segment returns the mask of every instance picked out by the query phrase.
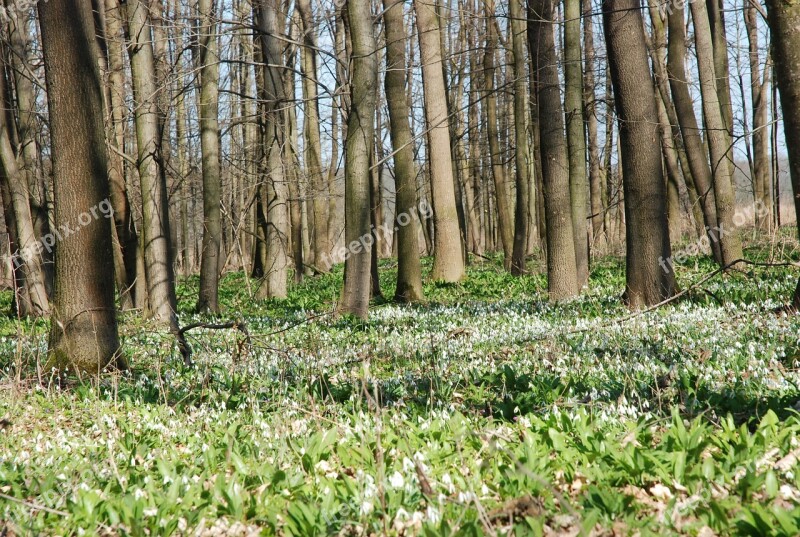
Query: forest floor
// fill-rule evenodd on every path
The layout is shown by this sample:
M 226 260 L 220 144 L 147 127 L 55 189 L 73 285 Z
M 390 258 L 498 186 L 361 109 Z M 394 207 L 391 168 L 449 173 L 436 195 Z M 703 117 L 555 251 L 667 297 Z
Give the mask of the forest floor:
M 288 301 L 258 303 L 250 298 L 255 284 L 241 273 L 226 275 L 222 284 L 223 315 L 216 319 L 192 314 L 198 279 L 182 281 L 179 292 L 182 323 L 240 320 L 248 331 L 197 328 L 188 332 L 196 366 L 185 368 L 170 334 L 125 313 L 120 330 L 132 371 L 93 382 L 61 385 L 35 371 L 46 350 L 46 322 L 0 321 L 0 535 L 54 534 L 155 535 L 663 535 L 800 535 L 800 367 L 800 317 L 774 312 L 790 299 L 798 278 L 797 268 L 748 266 L 693 286 L 716 268 L 706 258 L 691 258 L 677 270 L 680 287 L 687 291 L 678 301 L 633 316 L 619 300 L 624 286 L 624 260 L 607 256 L 594 264 L 589 289 L 578 300 L 549 305 L 541 266 L 531 266 L 535 275 L 515 279 L 503 272 L 498 259 L 474 260 L 462 285 L 425 284 L 427 303 L 413 307 L 377 302 L 367 323 L 331 315 L 342 281 L 342 268 L 292 287 Z M 751 244 L 746 257 L 762 261 L 798 259 L 796 240 Z M 396 265 L 382 264 L 383 293 L 392 296 Z M 0 307 L 6 310 L 11 297 L 4 293 Z

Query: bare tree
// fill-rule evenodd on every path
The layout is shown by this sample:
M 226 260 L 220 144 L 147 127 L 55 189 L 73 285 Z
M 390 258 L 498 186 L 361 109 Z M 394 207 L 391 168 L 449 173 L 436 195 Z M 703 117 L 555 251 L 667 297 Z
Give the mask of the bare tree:
M 265 255 L 263 259 L 263 277 L 257 293 L 258 298 L 283 298 L 287 296 L 289 218 L 288 199 L 288 187 L 286 179 L 283 145 L 286 141 L 286 127 L 283 107 L 287 106 L 282 74 L 283 68 L 282 39 L 284 22 L 279 0 L 260 0 L 258 7 L 257 19 L 264 73 L 257 79 L 261 82 L 259 91 L 262 104 L 262 154 L 260 170 L 259 202 Z
M 532 74 L 534 78 L 537 97 L 539 136 L 544 192 L 544 208 L 546 224 L 546 236 L 548 289 L 551 299 L 558 300 L 574 297 L 579 291 L 569 185 L 569 174 L 559 82 L 553 27 L 553 0 L 529 0 L 529 46 L 533 60 Z
M 733 217 L 736 210 L 732 176 L 732 145 L 730 141 L 730 131 L 727 125 L 725 111 L 729 103 L 720 102 L 717 79 L 722 75 L 716 72 L 712 35 L 705 3 L 701 1 L 691 2 L 691 9 L 695 32 L 695 39 L 702 104 L 706 128 L 706 137 L 710 155 L 717 216 L 721 258 L 723 267 L 743 257 L 740 237 L 733 223 Z
M 800 147 L 800 32 L 800 4 L 778 0 L 767 0 L 768 18 L 773 44 L 773 57 L 777 86 L 780 92 L 780 102 L 783 114 L 784 130 L 787 147 L 794 148 Z M 789 151 L 789 165 L 798 229 L 800 234 L 800 154 L 796 151 Z M 799 280 L 793 298 L 792 305 L 795 310 L 800 310 L 800 282 Z
M 586 172 L 586 146 L 584 126 L 583 99 L 583 83 L 581 71 L 581 17 L 580 0 L 564 0 L 564 70 L 565 94 L 564 101 L 568 155 L 571 212 L 578 284 L 580 288 L 588 282 L 589 262 L 587 208 L 588 200 L 588 184 Z
M 220 264 L 220 243 L 222 230 L 221 209 L 222 184 L 220 164 L 219 99 L 219 50 L 215 4 L 215 0 L 199 0 L 197 5 L 199 25 L 197 29 L 198 37 L 198 55 L 200 86 L 198 109 L 202 157 L 203 201 L 203 233 L 201 259 L 199 296 L 196 308 L 198 312 L 206 312 L 219 313 L 218 293 Z
M 446 94 L 442 66 L 442 56 L 439 20 L 434 6 L 426 0 L 414 0 L 413 4 L 416 16 L 424 92 L 425 113 L 428 132 L 428 153 L 430 168 L 435 226 L 434 263 L 431 275 L 432 279 L 448 282 L 456 282 L 462 279 L 465 275 L 455 197 L 453 173 L 453 165 L 450 152 L 450 136 Z
M 156 78 L 148 0 L 128 0 L 126 4 L 128 26 L 127 30 L 128 48 L 130 59 L 135 115 L 136 139 L 138 154 L 138 169 L 141 185 L 142 207 L 142 245 L 146 286 L 147 311 L 156 319 L 177 326 L 175 285 L 171 254 L 169 214 L 166 182 L 161 159 L 161 135 L 157 102 L 158 90 Z
M 376 52 L 376 43 L 373 30 L 371 4 L 369 0 L 348 0 L 347 10 L 352 46 L 352 77 L 351 88 L 352 104 L 348 114 L 347 134 L 345 144 L 345 242 L 349 250 L 346 258 L 341 311 L 362 318 L 367 318 L 371 287 L 370 267 L 374 236 L 370 224 L 370 163 L 374 138 L 374 121 L 377 95 L 378 75 L 378 65 Z
M 716 205 L 713 187 L 713 177 L 706 155 L 696 117 L 685 68 L 686 56 L 685 12 L 681 5 L 675 5 L 669 10 L 668 21 L 669 34 L 668 41 L 668 56 L 667 67 L 669 83 L 687 157 L 688 166 L 695 186 L 712 252 L 716 261 L 722 265 L 722 258 L 717 221 Z
M 133 308 L 135 303 L 133 295 L 136 278 L 136 254 L 138 246 L 138 237 L 134 224 L 126 185 L 125 170 L 125 103 L 126 91 L 123 55 L 124 51 L 123 18 L 118 0 L 104 0 L 105 8 L 105 22 L 106 82 L 105 101 L 107 110 L 106 127 L 106 138 L 109 145 L 109 172 L 110 198 L 114 211 L 114 219 L 117 242 L 114 253 L 115 277 L 120 295 L 120 305 L 123 310 Z
M 301 51 L 301 69 L 303 77 L 304 129 L 305 144 L 304 145 L 306 170 L 311 183 L 313 197 L 311 201 L 313 210 L 313 258 L 319 266 L 317 261 L 330 254 L 331 249 L 328 225 L 328 199 L 331 194 L 328 190 L 328 184 L 322 170 L 322 154 L 317 83 L 317 34 L 310 0 L 298 0 L 296 4 L 302 23 L 304 46 Z
M 396 188 L 396 210 L 398 271 L 395 300 L 402 302 L 415 302 L 423 299 L 419 253 L 419 226 L 417 213 L 416 176 L 413 158 L 413 140 L 408 119 L 410 113 L 405 96 L 406 86 L 406 47 L 407 35 L 404 21 L 403 4 L 394 0 L 383 0 L 384 10 L 383 17 L 385 29 L 386 49 L 386 63 L 385 90 L 390 119 L 390 131 L 394 153 L 393 159 Z
M 503 163 L 504 156 L 501 152 L 498 127 L 497 102 L 497 91 L 495 86 L 497 37 L 495 14 L 495 0 L 484 0 L 486 40 L 483 59 L 484 96 L 486 119 L 486 134 L 488 138 L 488 146 L 492 177 L 494 181 L 499 233 L 504 251 L 504 265 L 507 269 L 511 268 L 513 245 L 513 225 L 505 169 Z
M 658 303 L 674 293 L 674 275 L 671 258 L 665 198 L 666 192 L 662 169 L 657 110 L 648 58 L 639 0 L 605 0 L 603 4 L 604 29 L 618 121 L 622 154 L 623 182 L 625 202 L 626 244 L 626 281 L 625 300 L 633 310 Z
M 750 84 L 752 107 L 752 135 L 753 163 L 751 171 L 755 200 L 765 209 L 771 209 L 772 205 L 771 195 L 768 117 L 769 70 L 768 65 L 764 67 L 762 80 L 758 31 L 758 10 L 753 2 L 746 0 L 743 7 L 745 24 L 747 30 L 749 53 Z M 771 223 L 771 219 L 767 210 L 756 211 L 756 225 L 762 229 L 768 229 Z
M 49 344 L 48 366 L 98 374 L 107 364 L 118 358 L 119 342 L 115 308 L 111 230 L 110 213 L 97 214 L 108 201 L 107 160 L 104 132 L 102 83 L 98 66 L 99 50 L 96 43 L 94 23 L 90 4 L 79 0 L 50 0 L 39 5 L 49 112 L 53 163 L 55 221 L 61 230 L 66 226 L 76 230 L 68 236 L 64 232 L 56 250 L 56 288 Z M 118 365 L 125 365 L 120 357 Z
M 528 88 L 525 51 L 527 38 L 527 29 L 522 0 L 510 0 L 510 29 L 512 37 L 514 92 L 514 131 L 516 146 L 515 154 L 516 176 L 516 201 L 513 250 L 511 268 L 512 274 L 520 275 L 525 272 L 528 247 L 529 213 L 530 151 L 529 152 L 527 114 Z

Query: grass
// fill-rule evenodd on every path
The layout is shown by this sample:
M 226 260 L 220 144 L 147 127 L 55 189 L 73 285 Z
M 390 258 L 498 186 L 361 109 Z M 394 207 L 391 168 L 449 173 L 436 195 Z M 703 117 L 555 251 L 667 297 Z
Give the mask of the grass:
M 798 274 L 789 267 L 751 267 L 714 278 L 675 303 L 634 317 L 618 301 L 624 285 L 624 260 L 608 257 L 594 264 L 589 288 L 580 299 L 555 305 L 546 302 L 546 279 L 540 274 L 514 279 L 503 272 L 497 258 L 471 264 L 466 281 L 457 285 L 425 284 L 427 303 L 410 307 L 377 301 L 366 323 L 331 315 L 342 282 L 341 268 L 293 287 L 288 300 L 257 303 L 249 297 L 254 283 L 242 274 L 226 274 L 221 287 L 222 319 L 241 318 L 251 337 L 234 331 L 197 329 L 189 332 L 197 367 L 185 368 L 169 333 L 128 313 L 122 317 L 121 334 L 132 371 L 91 382 L 60 384 L 35 368 L 46 349 L 46 322 L 1 321 L 0 334 L 0 535 L 50 534 L 161 535 L 728 535 L 800 535 L 800 419 L 794 408 L 800 396 L 800 318 L 772 312 L 792 295 Z M 764 261 L 797 257 L 792 240 L 749 248 L 747 257 Z M 694 257 L 679 269 L 679 284 L 685 290 L 715 267 L 708 259 Z M 179 289 L 181 324 L 213 318 L 191 314 L 198 280 L 189 277 Z M 381 270 L 384 296 L 392 296 L 396 267 L 387 261 Z

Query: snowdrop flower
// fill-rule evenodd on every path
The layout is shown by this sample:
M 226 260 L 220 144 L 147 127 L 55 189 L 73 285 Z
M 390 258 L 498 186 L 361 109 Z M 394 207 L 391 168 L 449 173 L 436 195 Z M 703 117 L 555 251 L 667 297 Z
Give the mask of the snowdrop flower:
M 389 479 L 391 487 L 396 489 L 403 488 L 405 484 L 405 480 L 402 474 L 397 471 L 395 471 Z
M 363 501 L 360 507 L 360 513 L 362 516 L 370 514 L 374 509 L 374 508 L 373 504 L 369 501 L 365 500 L 366 501 Z

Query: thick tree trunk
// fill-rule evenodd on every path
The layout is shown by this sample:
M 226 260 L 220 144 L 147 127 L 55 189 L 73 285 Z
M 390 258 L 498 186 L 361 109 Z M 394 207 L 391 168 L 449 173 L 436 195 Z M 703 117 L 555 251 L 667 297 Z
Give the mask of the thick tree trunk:
M 772 39 L 772 49 L 777 86 L 780 92 L 780 101 L 783 114 L 784 130 L 787 148 L 800 148 L 800 4 L 787 0 L 767 0 L 768 18 Z M 796 151 L 789 151 L 789 164 L 798 230 L 800 235 L 800 153 Z M 800 280 L 793 295 L 793 306 L 795 310 L 800 309 Z
M 396 210 L 395 223 L 397 227 L 398 273 L 395 300 L 401 302 L 415 302 L 424 299 L 421 280 L 421 267 L 419 255 L 419 226 L 417 210 L 416 176 L 413 158 L 413 141 L 408 119 L 410 114 L 405 97 L 406 75 L 406 56 L 405 51 L 407 35 L 404 21 L 403 4 L 394 0 L 383 0 L 384 12 L 383 17 L 386 35 L 386 66 L 385 89 L 390 121 L 390 131 L 393 149 L 394 172 L 396 187 Z
M 653 89 L 639 0 L 605 0 L 603 7 L 604 26 L 622 150 L 621 158 L 625 204 L 626 242 L 626 281 L 625 300 L 633 310 L 659 303 L 674 294 L 674 273 L 672 269 L 666 207 L 666 187 L 663 177 L 658 125 L 658 114 Z
M 723 267 L 742 257 L 742 247 L 740 238 L 733 222 L 736 205 L 732 177 L 732 167 L 733 159 L 728 126 L 725 120 L 724 110 L 729 103 L 720 102 L 717 77 L 711 31 L 706 6 L 702 1 L 691 2 L 692 17 L 694 24 L 699 80 L 710 156 L 718 226 L 718 234 Z
M 571 215 L 572 219 L 578 286 L 582 287 L 587 284 L 589 273 L 588 224 L 587 217 L 588 191 L 589 186 L 586 173 L 586 147 L 582 96 L 583 88 L 581 69 L 581 17 L 580 0 L 564 0 L 564 65 L 565 93 L 564 102 L 568 151 Z
M 220 313 L 218 295 L 220 262 L 220 245 L 222 230 L 221 209 L 222 186 L 220 160 L 219 101 L 219 48 L 214 0 L 198 0 L 198 55 L 200 87 L 198 108 L 202 161 L 203 205 L 203 233 L 201 258 L 199 295 L 196 310 L 200 312 Z
M 259 299 L 270 298 L 285 298 L 287 294 L 289 225 L 288 193 L 283 155 L 283 145 L 286 141 L 286 129 L 283 107 L 287 105 L 282 75 L 283 58 L 282 51 L 283 20 L 278 0 L 261 0 L 258 12 L 258 25 L 263 63 L 262 87 L 260 91 L 264 108 L 263 133 L 263 151 L 261 181 L 259 196 L 263 220 L 266 253 L 263 278 L 256 295 Z
M 516 176 L 516 201 L 513 249 L 511 273 L 515 275 L 525 274 L 528 245 L 529 218 L 529 201 L 530 161 L 527 126 L 527 111 L 528 89 L 525 52 L 527 37 L 527 25 L 522 0 L 510 0 L 510 24 L 512 37 L 513 57 L 512 69 L 514 84 L 514 131 L 516 146 L 515 154 Z
M 370 165 L 374 135 L 374 121 L 377 95 L 378 67 L 375 38 L 373 33 L 371 4 L 368 0 L 349 0 L 347 8 L 352 44 L 352 81 L 351 86 L 352 106 L 349 110 L 345 146 L 345 242 L 348 252 L 345 262 L 344 287 L 342 293 L 341 310 L 345 313 L 362 318 L 367 318 L 371 287 L 371 251 L 374 246 L 374 236 L 370 227 Z
M 576 296 L 580 289 L 576 267 L 574 234 L 571 212 L 567 150 L 564 134 L 563 111 L 560 97 L 559 80 L 553 31 L 553 0 L 529 0 L 529 46 L 533 60 L 533 68 L 537 97 L 539 136 L 544 192 L 544 207 L 546 226 L 548 290 L 551 300 L 560 300 Z
M 439 34 L 440 28 L 435 6 L 420 0 L 413 0 L 416 15 L 422 71 L 426 122 L 428 129 L 428 152 L 430 165 L 435 229 L 434 254 L 434 262 L 431 277 L 435 280 L 447 282 L 458 282 L 465 276 L 454 188 L 453 168 L 450 150 L 449 124 L 442 67 L 442 53 Z
M 48 367 L 98 374 L 114 359 L 120 367 L 125 361 L 120 357 L 115 307 L 109 193 L 103 119 L 103 103 L 101 77 L 98 66 L 99 50 L 96 43 L 92 12 L 89 4 L 79 0 L 50 0 L 39 5 L 50 123 L 54 180 L 55 221 L 62 233 L 56 252 L 56 289 L 48 352 Z M 66 227 L 72 228 L 74 232 L 67 236 Z

